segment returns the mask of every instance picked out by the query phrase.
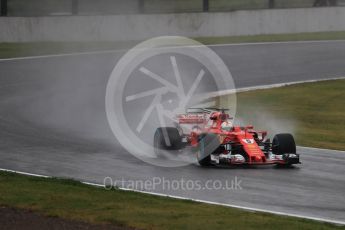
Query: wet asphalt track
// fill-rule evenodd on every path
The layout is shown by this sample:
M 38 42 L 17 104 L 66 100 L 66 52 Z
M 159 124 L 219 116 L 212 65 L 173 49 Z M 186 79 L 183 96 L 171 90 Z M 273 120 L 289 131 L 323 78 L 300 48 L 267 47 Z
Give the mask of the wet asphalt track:
M 220 168 L 204 168 L 194 165 L 177 168 L 164 168 L 146 164 L 127 153 L 114 139 L 107 123 L 104 108 L 105 86 L 112 68 L 122 53 L 95 54 L 5 61 L 0 61 L 0 168 L 61 177 L 70 177 L 88 182 L 103 183 L 104 178 L 108 176 L 116 180 L 139 180 L 157 177 L 173 180 L 198 180 L 203 184 L 210 179 L 224 182 L 236 177 L 241 180 L 241 190 L 202 190 L 163 189 L 161 185 L 150 191 L 192 198 L 288 213 L 341 221 L 345 221 L 345 201 L 344 197 L 345 187 L 345 152 L 299 148 L 303 164 L 290 169 L 281 169 L 270 166 L 261 167 L 228 169 Z M 238 88 L 252 86 L 295 81 L 345 76 L 345 41 L 335 42 L 291 43 L 230 46 L 218 46 L 213 48 L 229 67 Z

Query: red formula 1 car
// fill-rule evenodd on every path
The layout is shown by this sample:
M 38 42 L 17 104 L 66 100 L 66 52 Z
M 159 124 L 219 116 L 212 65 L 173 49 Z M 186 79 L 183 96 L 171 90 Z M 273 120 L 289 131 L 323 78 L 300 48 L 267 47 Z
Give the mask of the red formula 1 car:
M 270 164 L 285 165 L 300 164 L 299 154 L 296 154 L 296 147 L 294 139 L 291 134 L 279 134 L 275 135 L 272 142 L 268 139 L 266 131 L 255 131 L 252 126 L 241 127 L 232 125 L 232 119 L 225 109 L 201 109 L 191 109 L 185 114 L 181 114 L 176 117 L 175 127 L 161 127 L 156 130 L 154 137 L 154 146 L 157 155 L 159 151 L 174 150 L 180 150 L 184 148 L 191 148 L 196 154 L 197 160 L 201 166 L 218 165 L 237 165 L 241 164 L 256 165 Z

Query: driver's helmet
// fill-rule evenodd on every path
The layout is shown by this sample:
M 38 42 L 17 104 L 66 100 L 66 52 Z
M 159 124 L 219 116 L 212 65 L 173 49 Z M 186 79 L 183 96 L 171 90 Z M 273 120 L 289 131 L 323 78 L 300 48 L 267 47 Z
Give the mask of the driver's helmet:
M 232 122 L 228 119 L 221 124 L 221 128 L 224 130 L 229 131 L 231 130 L 233 126 Z

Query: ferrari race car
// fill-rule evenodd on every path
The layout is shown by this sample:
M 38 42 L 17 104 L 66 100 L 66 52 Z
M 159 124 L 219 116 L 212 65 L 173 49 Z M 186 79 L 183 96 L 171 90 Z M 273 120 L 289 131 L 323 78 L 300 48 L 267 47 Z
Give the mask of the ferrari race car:
M 188 110 L 186 114 L 180 114 L 176 116 L 175 127 L 161 127 L 157 129 L 154 135 L 154 146 L 157 156 L 162 151 L 181 150 L 189 147 L 196 155 L 197 161 L 201 166 L 218 165 L 237 165 L 241 164 L 256 165 L 272 164 L 281 165 L 300 164 L 299 156 L 296 152 L 296 147 L 294 139 L 292 135 L 287 133 L 274 135 L 272 142 L 267 137 L 267 131 L 255 131 L 252 126 L 240 127 L 242 126 L 233 126 L 233 118 L 227 113 L 225 109 L 203 108 L 194 108 Z

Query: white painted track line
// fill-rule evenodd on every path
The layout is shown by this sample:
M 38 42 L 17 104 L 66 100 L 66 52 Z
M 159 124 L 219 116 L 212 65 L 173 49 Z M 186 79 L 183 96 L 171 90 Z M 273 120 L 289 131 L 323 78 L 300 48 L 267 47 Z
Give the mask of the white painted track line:
M 313 83 L 325 81 L 336 80 L 340 80 L 345 79 L 345 76 L 340 76 L 342 77 L 324 78 L 311 80 L 307 80 L 291 82 L 273 84 L 254 86 L 250 87 L 246 87 L 234 89 L 225 90 L 214 92 L 199 95 L 200 98 L 210 98 L 223 96 L 230 95 L 236 93 L 246 92 L 256 90 L 262 90 L 267 89 L 278 88 L 293 85 L 307 83 Z
M 320 148 L 311 147 L 301 146 L 296 146 L 303 149 L 306 149 L 320 151 L 326 151 L 330 153 L 339 154 L 345 154 L 345 151 L 341 150 L 326 149 Z
M 0 62 L 10 61 L 25 60 L 36 59 L 49 58 L 69 56 L 77 56 L 84 55 L 101 54 L 112 53 L 125 52 L 132 48 L 133 47 L 130 47 L 126 49 L 108 50 L 99 51 L 81 52 L 70 53 L 60 54 L 41 55 L 35 56 L 28 56 L 24 57 L 8 58 L 0 59 Z M 293 41 L 271 42 L 262 42 L 242 43 L 238 43 L 220 44 L 206 45 L 204 46 L 212 47 L 216 47 L 237 46 L 245 46 L 266 45 L 288 44 L 303 44 L 324 43 L 328 43 L 345 42 L 345 40 L 312 40 L 308 41 Z M 197 46 L 189 46 L 192 47 L 199 47 Z M 170 47 L 168 48 L 172 48 L 174 47 Z M 139 41 L 138 44 L 140 43 Z

